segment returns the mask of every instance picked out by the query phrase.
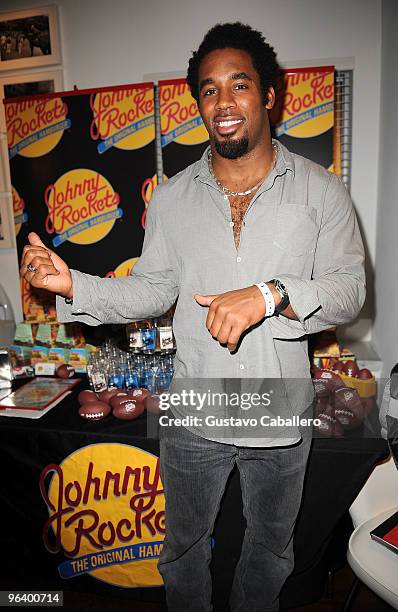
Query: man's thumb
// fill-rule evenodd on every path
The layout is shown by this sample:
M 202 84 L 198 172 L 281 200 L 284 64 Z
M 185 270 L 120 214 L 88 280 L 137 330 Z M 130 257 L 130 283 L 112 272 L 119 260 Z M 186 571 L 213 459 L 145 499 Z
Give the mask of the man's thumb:
M 30 232 L 28 235 L 28 239 L 30 244 L 33 246 L 38 246 L 42 247 L 47 248 L 45 244 L 41 241 L 40 237 L 34 232 Z
M 210 306 L 214 299 L 219 296 L 217 294 L 211 295 L 205 295 L 195 294 L 194 297 L 198 304 L 202 305 L 203 306 Z

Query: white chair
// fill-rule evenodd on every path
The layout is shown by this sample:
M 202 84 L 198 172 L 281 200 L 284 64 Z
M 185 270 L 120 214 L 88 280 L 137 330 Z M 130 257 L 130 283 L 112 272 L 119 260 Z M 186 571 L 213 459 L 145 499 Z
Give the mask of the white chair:
M 350 538 L 348 547 L 347 560 L 358 579 L 354 584 L 344 606 L 344 612 L 348 610 L 361 581 L 396 610 L 398 610 L 398 555 L 371 539 L 370 531 L 398 510 L 398 472 L 391 455 L 387 461 L 376 466 L 362 489 L 350 507 L 350 513 L 355 529 Z

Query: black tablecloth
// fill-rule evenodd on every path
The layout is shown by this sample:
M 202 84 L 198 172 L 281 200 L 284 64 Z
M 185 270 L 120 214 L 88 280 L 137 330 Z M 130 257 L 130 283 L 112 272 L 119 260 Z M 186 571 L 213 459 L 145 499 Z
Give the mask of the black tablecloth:
M 93 443 L 116 442 L 132 445 L 158 455 L 158 441 L 147 437 L 147 417 L 145 413 L 135 421 L 128 422 L 118 421 L 111 416 L 100 422 L 85 421 L 78 416 L 77 393 L 86 385 L 83 381 L 69 396 L 39 420 L 0 417 L 1 512 L 2 522 L 2 570 L 0 580 L 1 589 L 43 588 L 64 590 L 117 592 L 118 597 L 158 601 L 164 598 L 163 588 L 125 589 L 94 580 L 88 575 L 82 575 L 65 582 L 58 576 L 57 567 L 63 560 L 62 554 L 52 555 L 42 545 L 42 528 L 48 514 L 39 492 L 38 481 L 42 468 L 50 463 L 62 462 L 71 451 Z M 347 543 L 347 534 L 341 527 L 349 508 L 375 464 L 388 455 L 388 447 L 384 440 L 359 437 L 344 439 L 314 439 L 305 482 L 303 501 L 296 529 L 295 544 L 295 571 L 286 583 L 282 593 L 281 602 L 283 607 L 293 607 L 317 600 L 321 595 L 327 570 L 331 562 L 329 551 L 336 541 L 340 544 L 337 555 L 343 559 Z M 242 510 L 239 476 L 235 469 L 229 481 L 215 529 L 212 568 L 216 606 L 221 608 L 226 604 L 235 566 L 238 559 L 245 525 Z

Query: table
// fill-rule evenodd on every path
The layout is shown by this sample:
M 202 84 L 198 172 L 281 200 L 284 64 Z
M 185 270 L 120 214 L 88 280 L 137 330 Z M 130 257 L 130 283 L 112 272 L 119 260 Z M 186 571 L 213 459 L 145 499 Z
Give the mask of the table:
M 39 485 L 40 475 L 45 466 L 59 464 L 76 451 L 93 444 L 121 444 L 134 447 L 158 456 L 158 440 L 147 438 L 147 426 L 145 413 L 134 422 L 122 422 L 110 417 L 100 422 L 86 422 L 78 416 L 76 395 L 85 386 L 83 381 L 69 397 L 38 421 L 0 417 L 0 460 L 2 468 L 2 482 L 0 502 L 2 521 L 2 549 L 3 569 L 0 580 L 1 589 L 34 588 L 113 593 L 117 590 L 117 596 L 144 601 L 164 601 L 163 588 L 122 588 L 83 573 L 68 580 L 60 577 L 57 567 L 66 561 L 63 552 L 51 553 L 43 546 L 42 532 L 49 515 L 40 493 Z M 314 439 L 306 477 L 303 501 L 297 525 L 295 544 L 296 563 L 294 572 L 285 584 L 281 597 L 282 607 L 293 607 L 315 601 L 321 596 L 331 559 L 329 553 L 335 542 L 339 543 L 337 557 L 344 558 L 349 534 L 340 528 L 347 516 L 347 511 L 375 464 L 389 454 L 385 440 L 351 437 L 347 439 Z M 215 528 L 212 568 L 216 607 L 225 607 L 244 531 L 239 477 L 235 469 L 230 479 Z
M 351 567 L 360 580 L 394 609 L 398 609 L 398 587 L 397 583 L 398 569 L 398 557 L 396 553 L 370 538 L 369 533 L 398 511 L 398 507 L 394 506 L 387 509 L 361 524 L 356 528 L 350 539 L 349 545 L 348 560 Z

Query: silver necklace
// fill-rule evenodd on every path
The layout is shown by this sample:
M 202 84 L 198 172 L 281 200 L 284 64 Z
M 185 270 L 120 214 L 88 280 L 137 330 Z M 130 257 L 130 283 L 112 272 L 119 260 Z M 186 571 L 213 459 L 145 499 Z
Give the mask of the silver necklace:
M 245 191 L 241 192 L 237 191 L 233 191 L 223 185 L 216 176 L 213 169 L 212 162 L 212 153 L 209 149 L 208 156 L 208 165 L 210 173 L 216 183 L 223 193 L 226 200 L 229 197 L 245 196 L 250 194 L 258 189 L 264 180 L 264 177 L 255 185 L 251 188 Z M 275 167 L 277 156 L 277 146 L 275 142 L 272 143 L 273 151 L 273 163 L 270 171 Z

